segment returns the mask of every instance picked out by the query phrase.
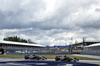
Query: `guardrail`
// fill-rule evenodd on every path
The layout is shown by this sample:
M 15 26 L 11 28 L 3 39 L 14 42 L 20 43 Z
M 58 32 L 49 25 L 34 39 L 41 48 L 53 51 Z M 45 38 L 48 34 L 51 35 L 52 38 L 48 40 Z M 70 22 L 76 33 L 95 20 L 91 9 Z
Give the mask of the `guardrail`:
M 67 54 L 71 54 L 69 53 L 8 53 L 5 55 L 56 55 Z

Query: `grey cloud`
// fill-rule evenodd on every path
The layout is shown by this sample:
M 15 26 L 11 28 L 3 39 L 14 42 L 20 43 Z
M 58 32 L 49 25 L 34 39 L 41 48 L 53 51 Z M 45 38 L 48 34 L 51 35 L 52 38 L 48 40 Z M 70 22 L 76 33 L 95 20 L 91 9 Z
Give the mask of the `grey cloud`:
M 79 42 L 82 38 L 82 37 L 86 37 L 90 39 L 99 39 L 99 34 L 100 26 L 100 8 L 100 1 L 98 0 L 76 0 L 78 1 L 72 0 L 49 0 L 51 1 L 43 0 L 23 0 L 5 0 L 0 0 L 0 31 L 3 30 L 0 34 L 2 37 L 2 38 L 6 36 L 10 36 L 17 35 L 27 39 L 30 38 L 34 41 L 38 42 L 42 44 L 50 44 L 48 45 L 60 44 L 61 42 L 64 44 L 68 42 L 70 42 L 70 37 L 74 37 L 75 40 L 78 40 L 79 38 Z M 30 29 L 25 29 L 27 28 L 32 28 Z M 4 30 L 4 29 L 8 29 L 9 30 Z M 91 31 L 94 30 L 94 32 Z M 16 29 L 18 30 L 13 30 Z M 14 32 L 11 32 L 12 31 Z
M 96 8 L 95 11 L 100 12 L 100 8 Z
M 0 22 L 4 24 L 1 28 L 28 28 L 32 27 L 35 28 L 48 29 L 46 30 L 51 29 L 61 29 L 59 28 L 67 29 L 72 29 L 78 26 L 79 27 L 81 28 L 85 27 L 83 26 L 88 24 L 86 24 L 86 21 L 88 18 L 84 18 L 86 14 L 88 17 L 87 13 L 83 13 L 89 10 L 89 9 L 92 5 L 92 4 L 94 5 L 98 2 L 93 0 L 89 1 L 85 0 L 79 1 L 79 0 L 74 2 L 74 0 L 68 1 L 70 0 L 65 1 L 67 0 L 61 1 L 62 0 L 56 1 L 56 5 L 53 7 L 55 7 L 54 12 L 50 13 L 52 14 L 51 16 L 48 11 L 47 16 L 45 12 L 46 11 L 46 7 L 44 2 L 36 0 L 35 1 L 29 0 L 27 4 L 25 0 L 24 2 L 23 0 L 20 2 L 16 0 L 17 1 L 14 1 L 11 0 L 6 2 L 9 2 L 5 4 L 1 4 L 3 5 L 3 8 L 0 9 L 0 11 L 1 9 L 0 14 L 2 17 L 0 17 L 1 18 Z M 77 16 L 71 15 L 77 12 L 78 13 L 79 11 L 79 14 L 76 20 L 74 20 L 74 16 L 75 17 Z M 6 10 L 5 5 L 9 6 L 8 7 Z M 81 22 L 83 25 L 82 25 L 83 27 L 81 27 Z M 81 12 L 78 10 L 82 9 Z M 90 22 L 91 21 L 87 21 L 89 24 Z M 62 2 L 61 4 L 58 2 Z M 75 26 L 73 27 L 71 28 L 71 26 Z M 86 11 L 84 11 L 85 9 Z M 96 20 L 95 22 L 97 22 Z M 12 3 L 13 2 L 13 5 Z M 13 6 L 10 6 L 11 5 Z M 42 12 L 44 13 L 41 13 Z M 83 23 L 84 21 L 84 24 Z M 78 22 L 78 25 L 77 24 Z

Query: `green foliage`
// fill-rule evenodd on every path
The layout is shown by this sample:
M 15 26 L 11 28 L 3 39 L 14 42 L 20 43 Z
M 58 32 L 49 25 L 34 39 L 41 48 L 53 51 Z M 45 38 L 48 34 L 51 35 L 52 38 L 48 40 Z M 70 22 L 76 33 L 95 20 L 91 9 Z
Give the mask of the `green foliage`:
M 27 43 L 27 40 L 23 39 L 19 38 L 21 37 L 13 36 L 15 37 L 8 37 L 3 39 L 3 40 L 8 41 L 20 42 Z

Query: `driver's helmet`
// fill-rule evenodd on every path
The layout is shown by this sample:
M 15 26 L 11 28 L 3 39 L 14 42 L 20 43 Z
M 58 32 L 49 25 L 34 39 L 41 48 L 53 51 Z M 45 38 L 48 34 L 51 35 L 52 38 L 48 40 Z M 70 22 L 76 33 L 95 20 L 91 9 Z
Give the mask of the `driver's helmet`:
M 33 56 L 35 56 L 34 54 Z

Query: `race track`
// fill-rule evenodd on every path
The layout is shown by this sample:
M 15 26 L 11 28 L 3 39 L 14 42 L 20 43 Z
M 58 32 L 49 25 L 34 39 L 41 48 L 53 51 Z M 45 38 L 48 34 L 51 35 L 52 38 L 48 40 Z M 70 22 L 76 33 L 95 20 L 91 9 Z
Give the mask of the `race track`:
M 69 62 L 55 61 L 54 59 L 42 60 L 44 61 L 40 60 L 31 60 L 19 59 L 15 59 L 11 58 L 13 59 L 9 58 L 11 59 L 7 58 L 3 58 L 1 59 L 0 57 L 0 66 L 100 66 L 97 64 L 92 64 L 79 62 Z

